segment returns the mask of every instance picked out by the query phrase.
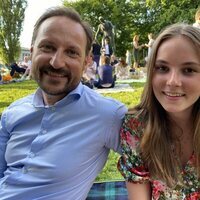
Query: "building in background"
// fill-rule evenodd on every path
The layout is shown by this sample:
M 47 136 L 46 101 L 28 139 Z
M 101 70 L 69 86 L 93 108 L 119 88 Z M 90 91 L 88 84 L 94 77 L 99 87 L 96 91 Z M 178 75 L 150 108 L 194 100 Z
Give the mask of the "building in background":
M 29 48 L 21 47 L 21 51 L 19 59 L 19 61 L 23 61 L 24 57 L 26 56 L 30 56 L 30 49 Z

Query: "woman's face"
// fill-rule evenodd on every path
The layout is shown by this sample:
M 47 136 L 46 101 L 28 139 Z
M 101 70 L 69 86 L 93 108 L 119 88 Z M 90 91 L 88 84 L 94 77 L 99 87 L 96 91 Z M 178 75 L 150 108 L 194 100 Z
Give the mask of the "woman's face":
M 177 36 L 163 42 L 160 46 L 158 50 L 154 68 L 152 83 L 153 91 L 155 96 L 162 106 L 167 112 L 172 114 L 176 114 L 180 113 L 181 115 L 190 113 L 193 105 L 199 98 L 200 96 L 200 49 L 197 49 L 189 39 L 183 36 Z

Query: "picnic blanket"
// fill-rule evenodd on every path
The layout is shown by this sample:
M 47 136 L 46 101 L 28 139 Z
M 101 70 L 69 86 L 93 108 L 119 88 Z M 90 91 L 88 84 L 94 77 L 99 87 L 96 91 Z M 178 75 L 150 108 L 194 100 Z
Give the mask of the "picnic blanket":
M 102 182 L 94 183 L 90 191 L 86 200 L 128 200 L 127 190 L 126 188 L 125 181 L 111 181 L 109 182 Z

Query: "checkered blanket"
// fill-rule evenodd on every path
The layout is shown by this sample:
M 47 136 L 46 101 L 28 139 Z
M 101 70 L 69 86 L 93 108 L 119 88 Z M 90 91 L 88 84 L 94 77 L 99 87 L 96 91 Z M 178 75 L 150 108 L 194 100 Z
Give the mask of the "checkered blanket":
M 126 200 L 128 199 L 127 192 L 126 188 L 125 181 L 115 181 L 111 182 L 108 182 L 94 183 L 90 191 L 86 200 Z

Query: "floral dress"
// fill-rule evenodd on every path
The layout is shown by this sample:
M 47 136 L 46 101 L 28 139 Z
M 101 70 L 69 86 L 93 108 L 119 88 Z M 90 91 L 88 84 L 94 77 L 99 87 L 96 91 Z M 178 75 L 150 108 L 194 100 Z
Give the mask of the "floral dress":
M 122 155 L 118 163 L 118 168 L 119 170 L 126 180 L 135 183 L 141 183 L 150 182 L 152 190 L 152 199 L 155 200 L 200 200 L 200 180 L 197 176 L 194 165 L 195 160 L 195 156 L 193 154 L 187 163 L 183 170 L 179 170 L 179 174 L 178 175 L 182 181 L 182 183 L 178 183 L 173 188 L 169 188 L 163 181 L 153 179 L 150 175 L 148 171 L 145 167 L 141 157 L 139 148 L 140 140 L 142 136 L 144 128 L 143 119 L 142 117 L 136 117 L 130 113 L 125 116 L 124 122 L 121 129 L 121 135 Z

